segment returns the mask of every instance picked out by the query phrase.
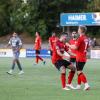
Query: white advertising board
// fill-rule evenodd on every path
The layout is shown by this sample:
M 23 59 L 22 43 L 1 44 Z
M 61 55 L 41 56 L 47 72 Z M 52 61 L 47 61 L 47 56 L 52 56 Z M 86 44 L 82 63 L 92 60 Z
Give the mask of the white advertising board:
M 90 57 L 90 58 L 95 59 L 100 59 L 100 50 L 91 50 Z
M 13 57 L 13 54 L 12 49 L 0 49 L 0 57 Z M 26 57 L 26 49 L 21 49 L 20 53 L 20 57 Z

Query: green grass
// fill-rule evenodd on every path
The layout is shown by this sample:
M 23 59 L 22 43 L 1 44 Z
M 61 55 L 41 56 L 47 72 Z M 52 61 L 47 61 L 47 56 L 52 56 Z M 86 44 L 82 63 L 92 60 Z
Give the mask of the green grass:
M 10 69 L 12 58 L 0 58 L 0 100 L 90 100 L 100 100 L 100 61 L 98 60 L 89 60 L 86 65 L 84 69 L 84 71 L 86 74 L 91 87 L 91 90 L 89 91 L 83 91 L 83 87 L 82 85 L 82 90 L 76 90 L 64 91 L 61 89 L 60 78 L 60 74 L 51 63 L 52 62 L 48 59 L 46 59 L 47 62 L 45 66 L 41 63 L 38 65 L 34 66 L 34 59 L 32 59 L 26 58 L 28 59 L 22 58 L 21 61 L 22 65 L 25 72 L 25 74 L 23 75 L 18 75 L 18 71 L 19 73 L 17 66 L 14 72 L 14 75 L 10 75 L 6 74 L 6 70 L 7 71 Z M 76 85 L 77 83 L 77 75 L 76 75 L 73 81 L 73 84 Z M 68 71 L 67 69 L 67 73 L 68 75 Z

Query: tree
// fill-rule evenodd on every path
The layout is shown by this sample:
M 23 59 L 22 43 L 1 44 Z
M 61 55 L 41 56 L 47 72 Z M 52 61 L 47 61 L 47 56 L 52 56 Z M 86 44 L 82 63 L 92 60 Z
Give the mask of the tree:
M 10 31 L 9 25 L 10 19 L 9 14 L 9 10 L 8 9 L 10 5 L 9 2 L 11 0 L 0 0 L 0 36 L 3 35 L 4 35 Z

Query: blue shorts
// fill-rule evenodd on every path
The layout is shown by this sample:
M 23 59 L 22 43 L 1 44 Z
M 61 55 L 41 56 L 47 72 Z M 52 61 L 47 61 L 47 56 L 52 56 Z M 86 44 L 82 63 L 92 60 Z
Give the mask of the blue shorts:
M 13 55 L 14 59 L 18 59 L 20 54 L 20 52 L 18 51 L 13 51 Z

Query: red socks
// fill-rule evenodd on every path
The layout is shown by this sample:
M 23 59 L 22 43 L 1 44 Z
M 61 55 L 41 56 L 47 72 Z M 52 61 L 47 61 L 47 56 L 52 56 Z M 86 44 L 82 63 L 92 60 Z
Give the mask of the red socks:
M 78 76 L 80 85 L 82 81 L 84 84 L 88 82 L 87 81 L 86 76 L 82 73 L 81 72 Z
M 38 56 L 36 56 L 36 62 L 38 65 Z
M 64 73 L 62 73 L 61 76 L 62 88 L 65 88 L 66 86 L 66 74 Z
M 78 80 L 77 78 L 78 85 L 81 85 L 81 79 L 79 74 L 78 76 Z
M 43 59 L 41 57 L 37 56 L 36 57 L 36 64 L 37 62 L 37 65 L 39 60 L 43 61 Z
M 71 83 L 75 74 L 75 71 L 70 71 L 69 73 L 68 80 L 68 84 L 72 84 Z
M 38 59 L 42 61 L 43 61 L 42 57 L 38 56 Z

